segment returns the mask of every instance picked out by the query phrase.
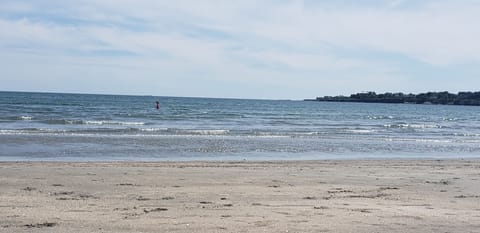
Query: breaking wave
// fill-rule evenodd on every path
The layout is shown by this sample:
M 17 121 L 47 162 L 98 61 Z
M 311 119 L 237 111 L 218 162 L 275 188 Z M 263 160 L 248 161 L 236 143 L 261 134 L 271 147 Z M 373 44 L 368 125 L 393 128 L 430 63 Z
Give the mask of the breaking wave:
M 413 124 L 401 123 L 399 124 L 388 124 L 384 125 L 385 128 L 404 129 L 432 129 L 436 128 L 438 129 L 443 128 L 445 127 L 437 124 Z
M 80 120 L 60 119 L 51 119 L 49 120 L 41 121 L 41 123 L 53 125 L 116 125 L 133 126 L 137 126 L 146 125 L 146 123 L 144 122 L 133 122 L 121 121 L 101 120 Z

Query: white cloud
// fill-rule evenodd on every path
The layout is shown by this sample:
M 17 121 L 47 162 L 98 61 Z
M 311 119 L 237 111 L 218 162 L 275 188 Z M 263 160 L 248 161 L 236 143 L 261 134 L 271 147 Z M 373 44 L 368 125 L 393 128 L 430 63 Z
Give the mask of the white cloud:
M 223 82 L 233 90 L 237 84 L 267 86 L 273 82 L 281 89 L 293 86 L 299 91 L 291 96 L 320 94 L 317 85 L 330 95 L 348 89 L 365 88 L 369 85 L 377 89 L 409 88 L 404 82 L 414 78 L 418 68 L 413 68 L 406 76 L 404 61 L 386 56 L 392 54 L 429 69 L 443 69 L 468 64 L 480 64 L 480 30 L 475 24 L 480 21 L 480 2 L 472 1 L 417 1 L 402 0 L 366 1 L 362 4 L 357 1 L 326 2 L 322 1 L 145 1 L 109 0 L 99 1 L 86 0 L 73 2 L 43 1 L 8 1 L 0 7 L 0 52 L 17 57 L 44 57 L 64 64 L 67 74 L 69 66 L 95 70 L 101 67 L 115 67 L 120 70 L 129 69 L 129 72 L 114 72 L 109 68 L 98 73 L 106 74 L 110 71 L 124 77 L 146 76 L 145 87 L 156 79 L 167 80 L 174 78 L 185 80 L 201 79 L 207 82 Z M 31 65 L 32 75 L 41 73 L 48 75 L 48 69 L 41 70 L 38 66 Z M 271 97 L 279 97 L 283 91 L 266 90 Z M 215 96 L 215 86 L 204 95 Z M 240 91 L 231 97 L 242 97 Z M 12 61 L 3 64 L 12 66 Z
M 476 62 L 480 61 L 480 45 L 476 42 L 480 36 L 480 28 L 475 25 L 480 19 L 480 2 L 476 4 L 459 4 L 455 2 L 450 4 L 440 4 L 432 3 L 415 10 L 398 10 L 371 8 L 344 8 L 332 10 L 319 8 L 314 10 L 297 7 L 285 7 L 275 12 L 270 12 L 269 22 L 263 22 L 252 26 L 255 33 L 272 39 L 276 38 L 290 44 L 306 45 L 312 47 L 317 43 L 324 43 L 348 49 L 362 48 L 400 53 L 411 58 L 436 65 L 447 65 L 461 63 Z

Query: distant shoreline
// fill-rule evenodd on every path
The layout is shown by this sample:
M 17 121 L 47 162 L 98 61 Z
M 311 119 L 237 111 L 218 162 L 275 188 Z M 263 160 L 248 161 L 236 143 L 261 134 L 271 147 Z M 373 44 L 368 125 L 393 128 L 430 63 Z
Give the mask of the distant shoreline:
M 373 103 L 399 103 L 422 104 L 452 105 L 480 106 L 480 92 L 460 92 L 457 94 L 450 93 L 446 91 L 444 92 L 430 92 L 417 94 L 391 93 L 376 94 L 375 92 L 369 92 L 353 94 L 349 96 L 330 96 L 318 97 L 315 99 L 305 99 L 305 101 L 335 102 L 350 102 Z

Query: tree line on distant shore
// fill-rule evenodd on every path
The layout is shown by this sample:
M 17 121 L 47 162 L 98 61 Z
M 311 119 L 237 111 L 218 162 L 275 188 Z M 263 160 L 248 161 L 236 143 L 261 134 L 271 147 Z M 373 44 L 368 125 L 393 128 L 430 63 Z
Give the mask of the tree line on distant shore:
M 392 93 L 386 92 L 388 93 L 378 94 L 374 92 L 368 92 L 352 94 L 349 96 L 330 96 L 318 97 L 315 99 L 306 99 L 306 101 L 316 101 L 339 102 L 353 102 L 376 103 L 403 103 L 426 104 L 458 105 L 465 105 L 480 106 L 480 92 L 460 92 L 455 94 L 446 91 L 442 92 L 431 92 L 416 94 Z

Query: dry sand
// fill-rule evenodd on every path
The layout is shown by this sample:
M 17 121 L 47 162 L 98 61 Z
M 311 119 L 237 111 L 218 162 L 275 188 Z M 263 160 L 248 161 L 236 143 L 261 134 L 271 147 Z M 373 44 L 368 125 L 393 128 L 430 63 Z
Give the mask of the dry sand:
M 385 161 L 313 161 L 291 162 L 227 162 L 93 163 L 0 162 L 0 232 L 370 232 L 480 232 L 480 160 L 448 160 L 444 161 L 418 160 L 389 160 Z

